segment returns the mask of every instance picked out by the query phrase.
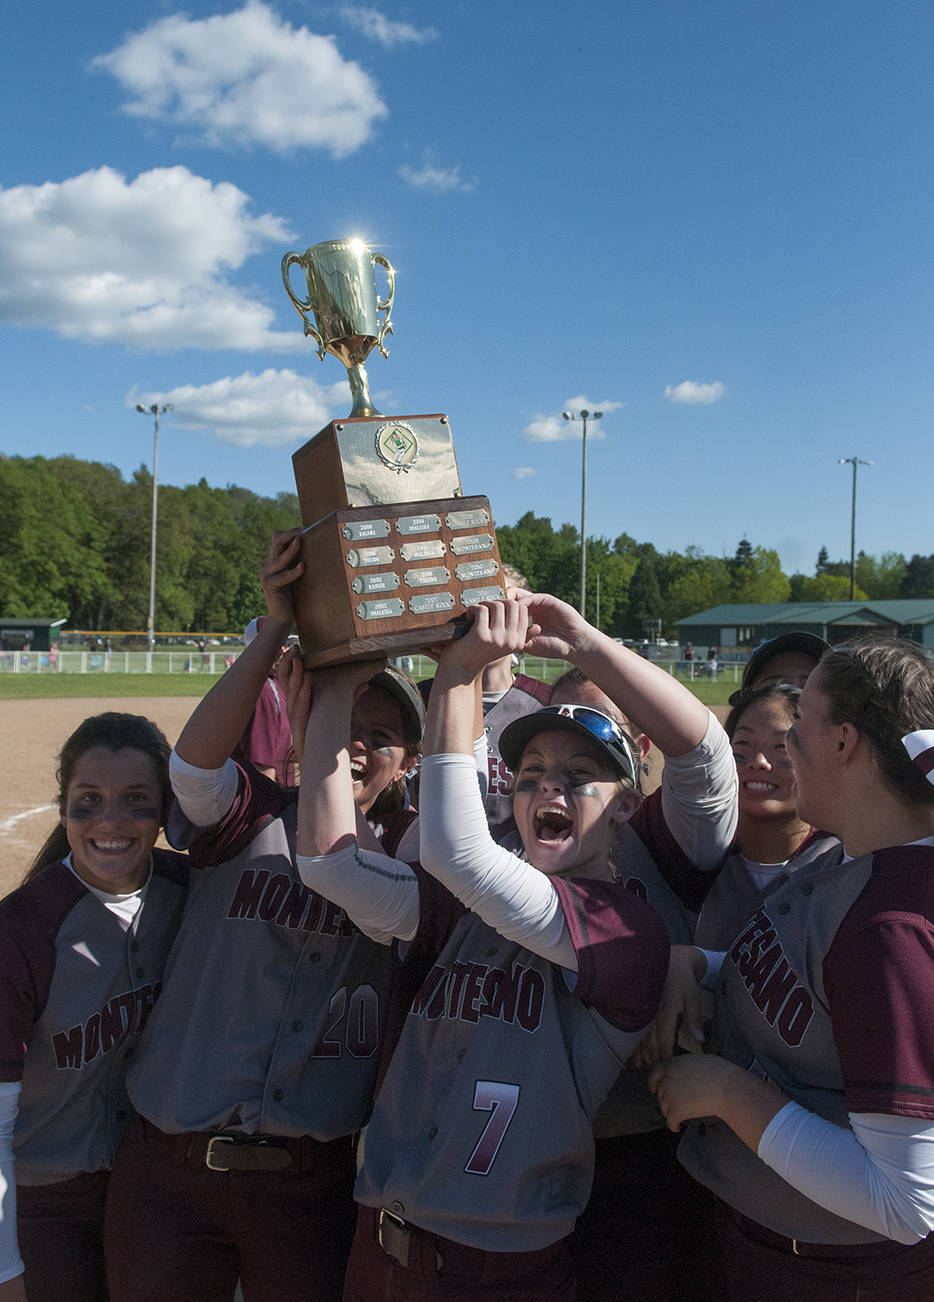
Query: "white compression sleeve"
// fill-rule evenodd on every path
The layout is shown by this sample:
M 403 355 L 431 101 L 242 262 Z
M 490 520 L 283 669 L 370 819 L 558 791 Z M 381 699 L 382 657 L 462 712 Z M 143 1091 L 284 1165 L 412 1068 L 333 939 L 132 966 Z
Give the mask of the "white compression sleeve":
M 361 850 L 354 844 L 322 856 L 296 856 L 296 863 L 302 882 L 341 907 L 364 933 L 378 943 L 388 945 L 396 938 L 407 942 L 415 937 L 419 918 L 419 902 L 417 878 L 410 865 L 371 850 Z
M 502 935 L 570 971 L 577 972 L 577 959 L 555 888 L 546 875 L 491 840 L 472 757 L 459 754 L 435 754 L 423 759 L 421 781 L 422 807 L 420 815 L 421 863 L 466 906 Z
M 838 1126 L 791 1102 L 779 1111 L 762 1133 L 757 1155 L 794 1187 L 821 1206 L 872 1231 L 906 1245 L 920 1241 L 934 1226 L 934 1125 L 925 1125 L 917 1118 L 874 1113 L 850 1114 L 851 1131 Z
M 695 868 L 709 872 L 719 865 L 733 840 L 737 819 L 737 771 L 729 741 L 721 725 L 711 712 L 705 737 L 694 750 L 683 756 L 666 757 L 662 777 L 662 808 L 667 824 L 678 843 Z
M 173 749 L 170 758 L 170 777 L 173 791 L 184 814 L 191 823 L 198 827 L 209 827 L 219 822 L 230 809 L 237 792 L 239 778 L 237 768 L 233 760 L 228 759 L 222 768 L 205 770 L 194 766 L 181 759 Z
M 0 1283 L 5 1283 L 23 1273 L 24 1267 L 19 1251 L 17 1235 L 16 1206 L 16 1192 L 12 1144 L 21 1086 L 20 1082 L 0 1083 Z

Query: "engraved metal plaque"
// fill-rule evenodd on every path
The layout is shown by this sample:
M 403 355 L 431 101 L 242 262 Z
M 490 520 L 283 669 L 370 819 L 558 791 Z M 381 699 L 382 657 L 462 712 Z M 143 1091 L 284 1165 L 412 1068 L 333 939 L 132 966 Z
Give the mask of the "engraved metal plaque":
M 490 534 L 480 534 L 476 535 L 465 535 L 451 539 L 451 550 L 457 555 L 467 554 L 491 549 L 493 545 L 493 540 Z
M 347 563 L 353 567 L 391 564 L 395 554 L 393 548 L 386 546 L 372 548 L 352 549 L 346 554 Z
M 354 578 L 351 585 L 354 591 L 359 594 L 393 591 L 399 586 L 400 580 L 398 575 L 392 572 L 385 572 L 371 575 L 359 575 Z
M 374 519 L 372 520 L 349 521 L 342 526 L 341 532 L 344 538 L 350 541 L 357 541 L 369 539 L 377 539 L 387 537 L 390 531 L 390 524 L 388 520 Z
M 449 593 L 419 594 L 409 600 L 409 609 L 416 614 L 422 614 L 452 609 L 454 605 L 454 597 Z
M 379 601 L 360 602 L 356 608 L 357 616 L 363 620 L 374 620 L 399 617 L 405 613 L 404 603 L 399 598 L 391 598 Z
M 436 559 L 444 556 L 446 550 L 444 542 L 439 539 L 404 544 L 400 545 L 400 554 L 403 560 L 408 561 L 427 559 Z
M 485 587 L 487 588 L 464 589 L 461 594 L 461 600 L 464 605 L 469 606 L 483 601 L 502 600 L 506 597 L 503 589 L 497 586 Z
M 396 520 L 396 528 L 399 534 L 406 535 L 421 533 L 436 533 L 440 530 L 441 524 L 440 517 L 435 514 L 400 517 Z
M 451 512 L 446 515 L 446 523 L 448 528 L 452 530 L 464 528 L 474 528 L 491 523 L 488 511 L 481 509 Z
M 437 566 L 408 570 L 404 573 L 404 581 L 408 586 L 413 588 L 448 583 L 450 579 L 450 572 L 445 566 Z
M 479 579 L 492 577 L 498 574 L 499 567 L 495 559 L 461 563 L 455 567 L 455 575 L 457 579 L 463 582 Z

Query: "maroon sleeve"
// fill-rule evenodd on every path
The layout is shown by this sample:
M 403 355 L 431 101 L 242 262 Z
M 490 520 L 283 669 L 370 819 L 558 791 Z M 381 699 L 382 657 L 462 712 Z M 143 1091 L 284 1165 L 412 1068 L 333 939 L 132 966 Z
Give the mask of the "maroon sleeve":
M 49 865 L 0 903 L 0 1082 L 16 1082 L 22 1080 L 24 1059 L 34 1024 L 45 1006 L 55 966 L 55 938 L 66 916 L 86 892 L 71 872 L 60 861 Z
M 553 878 L 578 960 L 578 977 L 573 991 L 579 998 L 593 1004 L 610 1022 L 624 1030 L 636 1030 L 648 1024 L 656 1013 L 667 971 L 670 948 L 666 928 L 659 914 L 647 903 L 619 884 L 585 879 Z
M 167 838 L 175 849 L 188 849 L 192 863 L 200 867 L 212 866 L 233 858 L 245 848 L 267 822 L 280 815 L 289 803 L 297 798 L 297 792 L 288 792 L 248 764 L 238 764 L 239 776 L 238 790 L 229 810 L 221 821 L 209 828 L 197 828 L 186 819 L 178 804 L 174 801 L 167 829 Z
M 522 674 L 517 674 L 512 685 L 538 700 L 542 706 L 550 704 L 552 692 L 552 685 Z
M 660 787 L 645 798 L 630 820 L 630 825 L 642 841 L 665 881 L 686 907 L 695 911 L 699 909 L 714 879 L 715 874 L 698 870 L 691 863 L 671 831 L 665 819 L 662 804 L 662 792 Z
M 277 698 L 276 689 L 271 680 L 267 679 L 264 683 L 249 723 L 231 756 L 238 762 L 248 762 L 260 767 L 276 769 L 277 774 L 281 769 L 291 749 L 291 734 L 281 701 Z
M 934 848 L 909 845 L 875 854 L 871 878 L 839 927 L 824 961 L 824 977 L 849 1112 L 879 1112 L 934 1120 Z

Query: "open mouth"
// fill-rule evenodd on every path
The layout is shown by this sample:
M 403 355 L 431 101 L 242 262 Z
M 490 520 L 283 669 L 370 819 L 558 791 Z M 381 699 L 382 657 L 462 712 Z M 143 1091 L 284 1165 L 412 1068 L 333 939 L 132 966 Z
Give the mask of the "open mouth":
M 558 844 L 567 840 L 572 832 L 574 824 L 566 809 L 556 805 L 545 805 L 537 810 L 534 817 L 534 831 L 538 840 L 547 844 Z
M 365 764 L 358 760 L 351 760 L 350 769 L 352 781 L 361 783 L 365 782 L 367 770 Z

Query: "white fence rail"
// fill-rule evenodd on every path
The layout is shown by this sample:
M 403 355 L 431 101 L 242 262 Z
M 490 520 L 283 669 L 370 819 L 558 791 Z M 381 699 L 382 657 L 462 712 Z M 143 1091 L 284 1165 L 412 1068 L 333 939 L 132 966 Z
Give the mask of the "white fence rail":
M 203 654 L 194 648 L 179 648 L 174 650 L 147 650 L 117 651 L 61 649 L 55 653 L 30 651 L 0 652 L 0 673 L 29 674 L 75 673 L 82 674 L 163 674 L 200 673 L 210 675 L 222 674 L 241 651 L 206 650 Z M 720 662 L 714 671 L 706 660 L 652 660 L 662 668 L 685 681 L 711 680 L 739 683 L 745 662 Z M 531 677 L 553 681 L 567 667 L 564 663 L 531 656 L 520 657 L 519 671 Z M 432 676 L 435 664 L 428 656 L 416 655 L 394 657 L 393 663 L 409 672 L 416 680 Z

